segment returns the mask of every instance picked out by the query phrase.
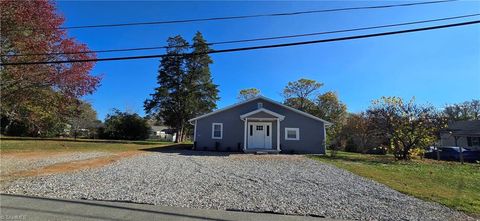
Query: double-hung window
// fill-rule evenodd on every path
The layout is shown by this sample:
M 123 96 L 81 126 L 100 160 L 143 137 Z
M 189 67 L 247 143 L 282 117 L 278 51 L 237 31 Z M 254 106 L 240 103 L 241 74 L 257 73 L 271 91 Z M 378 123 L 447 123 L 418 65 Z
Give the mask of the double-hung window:
M 221 123 L 213 123 L 212 126 L 212 139 L 222 139 L 223 137 L 223 124 Z
M 285 128 L 285 140 L 299 140 L 300 138 L 299 132 L 299 128 Z

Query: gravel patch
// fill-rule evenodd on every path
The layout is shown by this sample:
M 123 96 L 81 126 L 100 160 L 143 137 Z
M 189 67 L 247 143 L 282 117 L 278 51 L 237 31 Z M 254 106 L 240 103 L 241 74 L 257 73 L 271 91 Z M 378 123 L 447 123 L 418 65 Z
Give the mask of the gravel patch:
M 379 220 L 474 220 L 471 217 L 438 204 L 427 202 L 402 194 L 376 182 L 358 176 L 338 168 L 299 156 L 271 155 L 260 156 L 256 155 L 220 155 L 201 156 L 201 152 L 185 151 L 180 153 L 152 153 L 124 159 L 104 167 L 71 173 L 20 179 L 2 187 L 0 192 L 7 193 L 61 198 L 123 201 L 181 207 L 216 209 L 228 209 L 250 211 L 264 211 L 287 214 L 314 215 L 344 219 Z
M 26 158 L 13 155 L 5 155 L 1 157 L 0 170 L 2 176 L 15 172 L 24 171 L 47 166 L 59 163 L 63 163 L 73 161 L 83 160 L 100 157 L 111 155 L 111 153 L 105 152 L 70 152 L 62 154 L 53 154 L 52 156 L 32 157 L 26 157 Z

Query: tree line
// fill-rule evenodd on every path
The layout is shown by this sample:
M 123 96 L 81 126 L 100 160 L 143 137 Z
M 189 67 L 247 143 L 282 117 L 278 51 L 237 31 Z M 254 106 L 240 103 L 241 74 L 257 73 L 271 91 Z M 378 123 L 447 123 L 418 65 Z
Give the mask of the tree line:
M 115 110 L 107 116 L 103 125 L 97 118 L 95 111 L 90 104 L 82 99 L 85 95 L 93 94 L 100 84 L 101 76 L 91 74 L 95 62 L 83 62 L 68 64 L 44 64 L 24 66 L 0 66 L 0 85 L 1 97 L 0 108 L 1 134 L 20 136 L 58 136 L 63 134 L 67 128 L 74 137 L 80 136 L 84 129 L 94 130 L 93 136 L 110 139 L 146 139 L 149 119 L 172 128 L 177 132 L 177 142 L 184 142 L 193 132 L 188 120 L 199 115 L 213 111 L 219 98 L 218 85 L 213 83 L 210 66 L 214 62 L 207 53 L 211 49 L 201 33 L 197 32 L 190 43 L 180 36 L 174 36 L 167 39 L 166 55 L 175 55 L 161 58 L 157 79 L 158 86 L 144 103 L 147 119 L 136 114 Z M 330 149 L 335 150 L 342 149 L 360 152 L 373 147 L 380 147 L 393 153 L 399 158 L 408 159 L 412 152 L 431 144 L 438 138 L 439 132 L 449 121 L 466 120 L 478 120 L 480 111 L 480 99 L 447 106 L 442 112 L 427 104 L 417 104 L 414 99 L 407 101 L 397 97 L 383 97 L 373 101 L 368 109 L 360 113 L 348 113 L 346 105 L 340 101 L 337 94 L 331 90 L 320 94 L 323 83 L 308 79 L 300 79 L 287 83 L 282 92 L 285 104 L 334 123 L 327 131 L 327 142 Z M 53 2 L 45 0 L 37 1 L 0 1 L 1 13 L 0 22 L 1 62 L 6 63 L 63 60 L 82 60 L 96 58 L 95 53 L 61 53 L 85 51 L 89 50 L 86 45 L 67 35 L 66 31 L 60 28 L 64 21 L 63 17 L 57 13 Z M 239 91 L 238 100 L 244 100 L 260 95 L 260 90 L 252 87 Z M 9 56 L 19 54 L 48 54 L 52 55 L 18 56 Z
M 382 97 L 373 101 L 368 109 L 359 113 L 348 113 L 346 104 L 340 101 L 337 94 L 332 91 L 319 93 L 323 83 L 308 79 L 300 79 L 289 83 L 283 89 L 284 104 L 303 111 L 333 123 L 331 127 L 327 129 L 327 146 L 334 153 L 338 150 L 343 150 L 355 152 L 365 152 L 373 148 L 378 148 L 382 151 L 393 153 L 397 159 L 409 159 L 412 154 L 421 154 L 426 147 L 433 145 L 439 138 L 441 130 L 448 126 L 448 122 L 463 120 L 480 120 L 480 100 L 474 100 L 446 106 L 443 110 L 439 110 L 432 105 L 416 103 L 414 98 L 406 101 L 399 97 Z M 259 95 L 261 91 L 255 88 L 249 88 L 239 91 L 238 100 L 246 100 Z

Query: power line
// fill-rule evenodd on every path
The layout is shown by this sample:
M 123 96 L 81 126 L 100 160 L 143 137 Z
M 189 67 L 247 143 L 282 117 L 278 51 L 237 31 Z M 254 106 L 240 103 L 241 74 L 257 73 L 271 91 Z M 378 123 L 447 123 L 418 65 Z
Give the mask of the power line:
M 413 29 L 409 29 L 389 32 L 384 32 L 364 35 L 360 35 L 336 38 L 308 41 L 288 43 L 267 45 L 247 47 L 236 48 L 217 50 L 212 50 L 206 53 L 208 54 L 214 54 L 232 52 L 253 50 L 284 47 L 293 46 L 313 44 L 320 43 L 340 41 L 368 38 L 391 35 L 406 33 L 417 32 L 437 29 L 441 29 L 453 27 L 463 26 L 476 24 L 480 23 L 480 20 L 468 21 L 470 22 L 455 23 L 443 25 L 426 27 Z M 156 58 L 168 57 L 177 56 L 187 56 L 196 55 L 193 53 L 189 53 L 187 54 L 169 54 L 149 55 L 139 56 L 119 57 L 103 58 L 95 59 L 73 60 L 48 61 L 30 62 L 25 62 L 3 63 L 4 66 L 11 65 L 24 65 L 47 64 L 69 63 L 80 62 L 90 62 L 103 61 L 126 60 Z
M 217 45 L 237 43 L 253 42 L 258 41 L 272 40 L 293 38 L 302 37 L 321 35 L 339 33 L 358 31 L 375 29 L 393 27 L 425 23 L 427 23 L 465 18 L 479 16 L 480 12 L 476 14 L 472 14 L 450 17 L 434 19 L 409 22 L 376 26 L 364 27 L 349 29 L 343 29 L 339 30 L 309 33 L 282 36 L 268 37 L 248 39 L 225 41 L 207 43 L 208 46 Z M 120 52 L 133 51 L 154 50 L 161 49 L 166 49 L 170 46 L 154 46 L 152 47 L 126 48 L 122 49 L 89 50 L 89 51 L 66 52 L 44 53 L 16 54 L 10 55 L 0 55 L 4 57 L 31 56 L 58 55 L 79 54 L 94 53 Z
M 243 19 L 263 17 L 270 17 L 287 16 L 308 14 L 321 13 L 335 12 L 344 11 L 359 10 L 376 9 L 381 9 L 397 7 L 406 7 L 410 6 L 423 5 L 443 3 L 448 2 L 457 1 L 459 0 L 437 0 L 439 1 L 418 2 L 414 3 L 392 4 L 388 5 L 368 6 L 355 7 L 339 8 L 329 9 L 313 10 L 305 11 L 289 12 L 279 13 L 261 14 L 247 15 L 233 16 L 219 17 L 201 18 L 193 19 L 173 20 L 159 21 L 137 22 L 110 24 L 85 25 L 73 26 L 68 26 L 57 28 L 60 29 L 76 29 L 99 28 L 129 26 L 152 25 L 172 24 L 181 23 L 186 23 L 208 21 L 230 20 L 239 19 Z

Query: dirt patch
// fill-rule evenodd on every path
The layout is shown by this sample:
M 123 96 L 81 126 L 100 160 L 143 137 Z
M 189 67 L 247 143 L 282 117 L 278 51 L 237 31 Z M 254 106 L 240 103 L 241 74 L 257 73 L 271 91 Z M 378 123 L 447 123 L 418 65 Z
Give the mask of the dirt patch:
M 71 172 L 79 170 L 101 167 L 110 164 L 124 158 L 133 156 L 143 153 L 138 151 L 125 151 L 127 152 L 116 153 L 118 154 L 103 157 L 99 157 L 91 159 L 74 161 L 55 164 L 40 168 L 24 171 L 15 172 L 2 177 L 2 180 L 8 180 L 8 179 L 25 177 L 34 176 L 38 176 L 54 174 Z
M 71 153 L 67 151 L 63 152 L 45 151 L 29 151 L 27 152 L 16 152 L 0 153 L 0 157 L 3 158 L 11 158 L 30 159 L 36 159 L 48 157 L 57 156 L 67 155 Z

